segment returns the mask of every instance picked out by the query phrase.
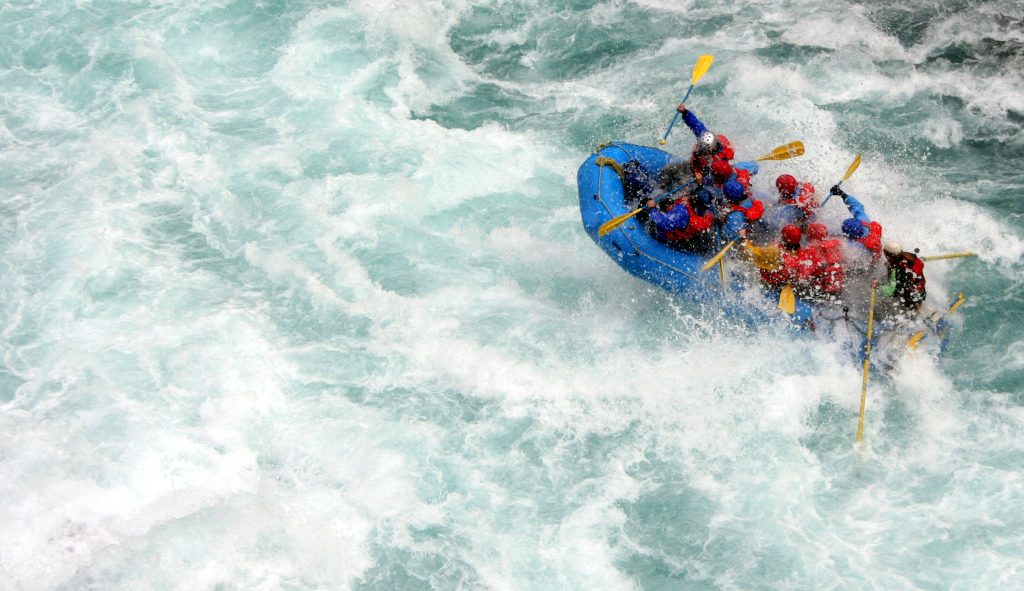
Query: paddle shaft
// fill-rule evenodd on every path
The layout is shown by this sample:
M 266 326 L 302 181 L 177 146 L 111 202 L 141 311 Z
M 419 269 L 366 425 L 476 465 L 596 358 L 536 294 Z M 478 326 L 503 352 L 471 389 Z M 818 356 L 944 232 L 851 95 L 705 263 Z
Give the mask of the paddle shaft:
M 865 357 L 863 367 L 862 386 L 858 427 L 856 437 L 857 442 L 862 441 L 866 402 L 867 388 L 869 376 L 871 345 L 871 341 L 873 333 L 874 312 L 877 293 L 877 287 L 872 287 L 869 309 L 869 313 L 866 340 Z
M 678 110 L 677 110 L 669 124 L 667 129 L 662 139 L 663 142 L 667 141 L 667 139 L 679 118 L 680 114 Z M 691 84 L 687 92 L 683 98 L 680 102 L 685 103 L 690 95 L 690 94 L 695 86 L 695 84 Z
M 842 179 L 837 183 L 836 187 L 841 187 L 842 182 L 848 179 L 856 170 L 859 166 L 861 161 L 861 156 L 859 153 L 854 160 L 848 168 Z M 819 207 L 819 209 L 824 207 L 831 198 L 832 194 L 830 193 L 822 203 Z
M 819 207 L 819 209 L 824 208 L 824 207 L 831 198 L 833 195 L 830 193 L 822 203 Z M 835 186 L 840 187 L 843 181 L 841 181 Z
M 976 253 L 970 252 L 961 252 L 959 253 L 954 253 L 941 255 L 927 256 L 922 256 L 921 259 L 925 261 L 932 261 L 950 259 L 974 256 L 977 256 Z
M 624 214 L 616 217 L 601 225 L 598 229 L 598 236 L 601 237 L 616 229 L 628 220 L 645 209 L 647 205 L 643 205 L 628 214 Z M 656 197 L 649 198 L 657 201 L 665 197 L 670 196 L 683 189 L 695 181 L 689 180 Z

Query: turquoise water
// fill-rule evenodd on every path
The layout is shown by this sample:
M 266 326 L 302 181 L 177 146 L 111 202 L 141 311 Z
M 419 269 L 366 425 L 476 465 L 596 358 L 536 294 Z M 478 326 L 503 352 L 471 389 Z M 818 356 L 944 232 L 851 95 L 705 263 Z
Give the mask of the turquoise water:
M 0 497 L 0 589 L 1024 589 L 1024 207 L 1024 10 L 1018 2 L 767 2 L 366 0 L 359 2 L 10 2 L 0 6 Z M 929 293 L 941 299 L 966 291 L 963 329 L 943 359 L 914 355 L 870 385 L 864 446 L 854 447 L 861 374 L 839 345 L 770 328 L 746 330 L 627 276 L 584 235 L 576 205 L 575 170 L 597 144 L 612 138 L 652 145 L 661 135 L 701 53 L 717 58 L 688 103 L 748 159 L 797 138 L 808 147 L 804 159 L 764 166 L 760 186 L 785 171 L 827 188 L 859 152 L 865 162 L 845 185 L 893 235 L 926 254 L 974 249 L 980 258 L 929 264 Z M 691 139 L 677 132 L 667 147 L 683 153 Z

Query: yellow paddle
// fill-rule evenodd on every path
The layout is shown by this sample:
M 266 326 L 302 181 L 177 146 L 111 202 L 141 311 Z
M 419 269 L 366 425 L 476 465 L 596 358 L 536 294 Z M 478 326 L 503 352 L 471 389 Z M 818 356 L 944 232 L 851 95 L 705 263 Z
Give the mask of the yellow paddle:
M 926 256 L 922 256 L 921 259 L 925 261 L 932 261 L 948 259 L 960 258 L 964 257 L 977 256 L 976 253 L 970 252 L 962 252 L 958 253 L 954 253 L 941 255 Z
M 795 294 L 791 285 L 786 285 L 781 292 L 779 298 L 778 307 L 789 315 L 793 315 L 795 312 Z
M 802 141 L 795 141 L 776 148 L 768 154 L 756 159 L 756 161 L 772 160 L 772 161 L 789 159 L 795 157 L 803 155 L 805 151 Z
M 840 181 L 835 186 L 839 186 L 855 172 L 861 163 L 862 156 L 858 153 L 855 158 Z M 832 194 L 830 193 L 818 208 L 823 208 L 831 198 Z
M 871 345 L 873 330 L 874 311 L 875 307 L 877 291 L 877 281 L 872 283 L 872 288 L 869 307 L 869 313 L 866 340 L 866 347 L 863 368 L 862 388 L 859 419 L 856 440 L 859 443 L 862 439 L 866 402 L 866 397 L 870 363 Z
M 685 96 L 680 102 L 685 103 L 697 82 L 705 75 L 714 60 L 714 56 L 710 55 L 701 55 L 698 59 L 693 68 L 691 79 L 691 84 Z M 668 137 L 672 130 L 680 114 L 677 110 L 663 137 L 659 142 L 659 145 L 665 145 Z
M 625 222 L 645 209 L 646 205 L 641 207 L 629 213 L 618 216 L 602 224 L 598 229 L 598 236 L 602 237 L 619 227 Z
M 598 231 L 598 237 L 602 237 L 619 227 L 625 222 L 645 209 L 645 205 L 642 206 L 631 212 L 617 216 L 599 226 Z M 682 189 L 694 181 L 687 181 L 687 182 L 677 186 L 662 194 L 656 197 L 652 197 L 656 202 L 662 198 L 669 196 Z
M 719 262 L 724 256 L 730 248 L 734 246 L 735 240 L 730 242 L 717 254 L 713 257 L 702 267 L 702 271 L 707 271 L 719 263 Z
M 910 339 L 907 346 L 912 350 L 916 350 L 920 342 L 926 335 L 926 331 L 920 331 L 914 334 Z M 966 298 L 963 293 L 960 292 L 958 300 L 952 304 L 945 314 L 950 314 L 957 310 L 966 300 Z

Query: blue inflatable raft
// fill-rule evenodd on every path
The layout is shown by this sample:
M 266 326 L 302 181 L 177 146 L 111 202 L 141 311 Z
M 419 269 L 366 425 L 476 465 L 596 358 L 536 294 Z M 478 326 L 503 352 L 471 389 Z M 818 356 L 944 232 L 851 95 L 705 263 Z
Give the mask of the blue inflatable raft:
M 698 303 L 715 302 L 727 305 L 729 317 L 747 323 L 760 323 L 787 317 L 775 306 L 779 294 L 763 292 L 763 305 L 731 305 L 740 303 L 741 294 L 750 292 L 749 283 L 729 275 L 724 288 L 717 272 L 701 272 L 710 256 L 681 251 L 655 239 L 639 220 L 632 218 L 604 236 L 598 236 L 598 227 L 618 216 L 630 213 L 632 204 L 627 203 L 624 167 L 628 161 L 636 161 L 651 178 L 655 178 L 676 157 L 660 149 L 621 142 L 614 142 L 600 146 L 580 167 L 577 175 L 579 203 L 583 226 L 593 241 L 625 271 L 645 281 Z M 864 334 L 864 328 L 837 307 L 813 305 L 798 298 L 795 313 L 787 319 L 797 328 L 806 328 L 810 321 L 833 332 L 840 328 L 850 334 Z M 929 329 L 930 342 L 939 343 L 942 350 L 948 340 L 948 326 L 943 322 Z M 906 342 L 901 330 L 893 342 Z M 882 327 L 876 326 L 876 332 L 885 332 Z
M 625 271 L 645 281 L 697 302 L 720 300 L 726 295 L 717 273 L 700 271 L 710 257 L 679 250 L 657 240 L 634 218 L 602 237 L 598 237 L 598 227 L 614 218 L 632 211 L 626 199 L 623 166 L 630 161 L 637 161 L 645 172 L 654 179 L 676 157 L 659 149 L 620 142 L 602 145 L 580 167 L 577 178 L 582 222 L 589 236 Z M 799 323 L 805 322 L 813 311 L 807 303 L 798 300 L 794 319 Z M 755 315 L 760 319 L 764 319 L 764 313 Z M 740 289 L 741 285 L 735 284 L 731 288 Z

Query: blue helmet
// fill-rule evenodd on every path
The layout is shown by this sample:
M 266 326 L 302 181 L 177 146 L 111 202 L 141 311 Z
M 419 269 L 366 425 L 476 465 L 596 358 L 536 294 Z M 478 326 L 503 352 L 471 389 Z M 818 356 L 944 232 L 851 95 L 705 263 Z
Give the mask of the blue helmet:
M 843 233 L 852 238 L 863 238 L 869 234 L 868 228 L 859 220 L 855 218 L 850 218 L 843 221 L 841 228 Z
M 745 198 L 745 190 L 742 184 L 737 181 L 733 180 L 725 183 L 723 187 L 723 193 L 728 200 L 732 202 L 738 202 Z

